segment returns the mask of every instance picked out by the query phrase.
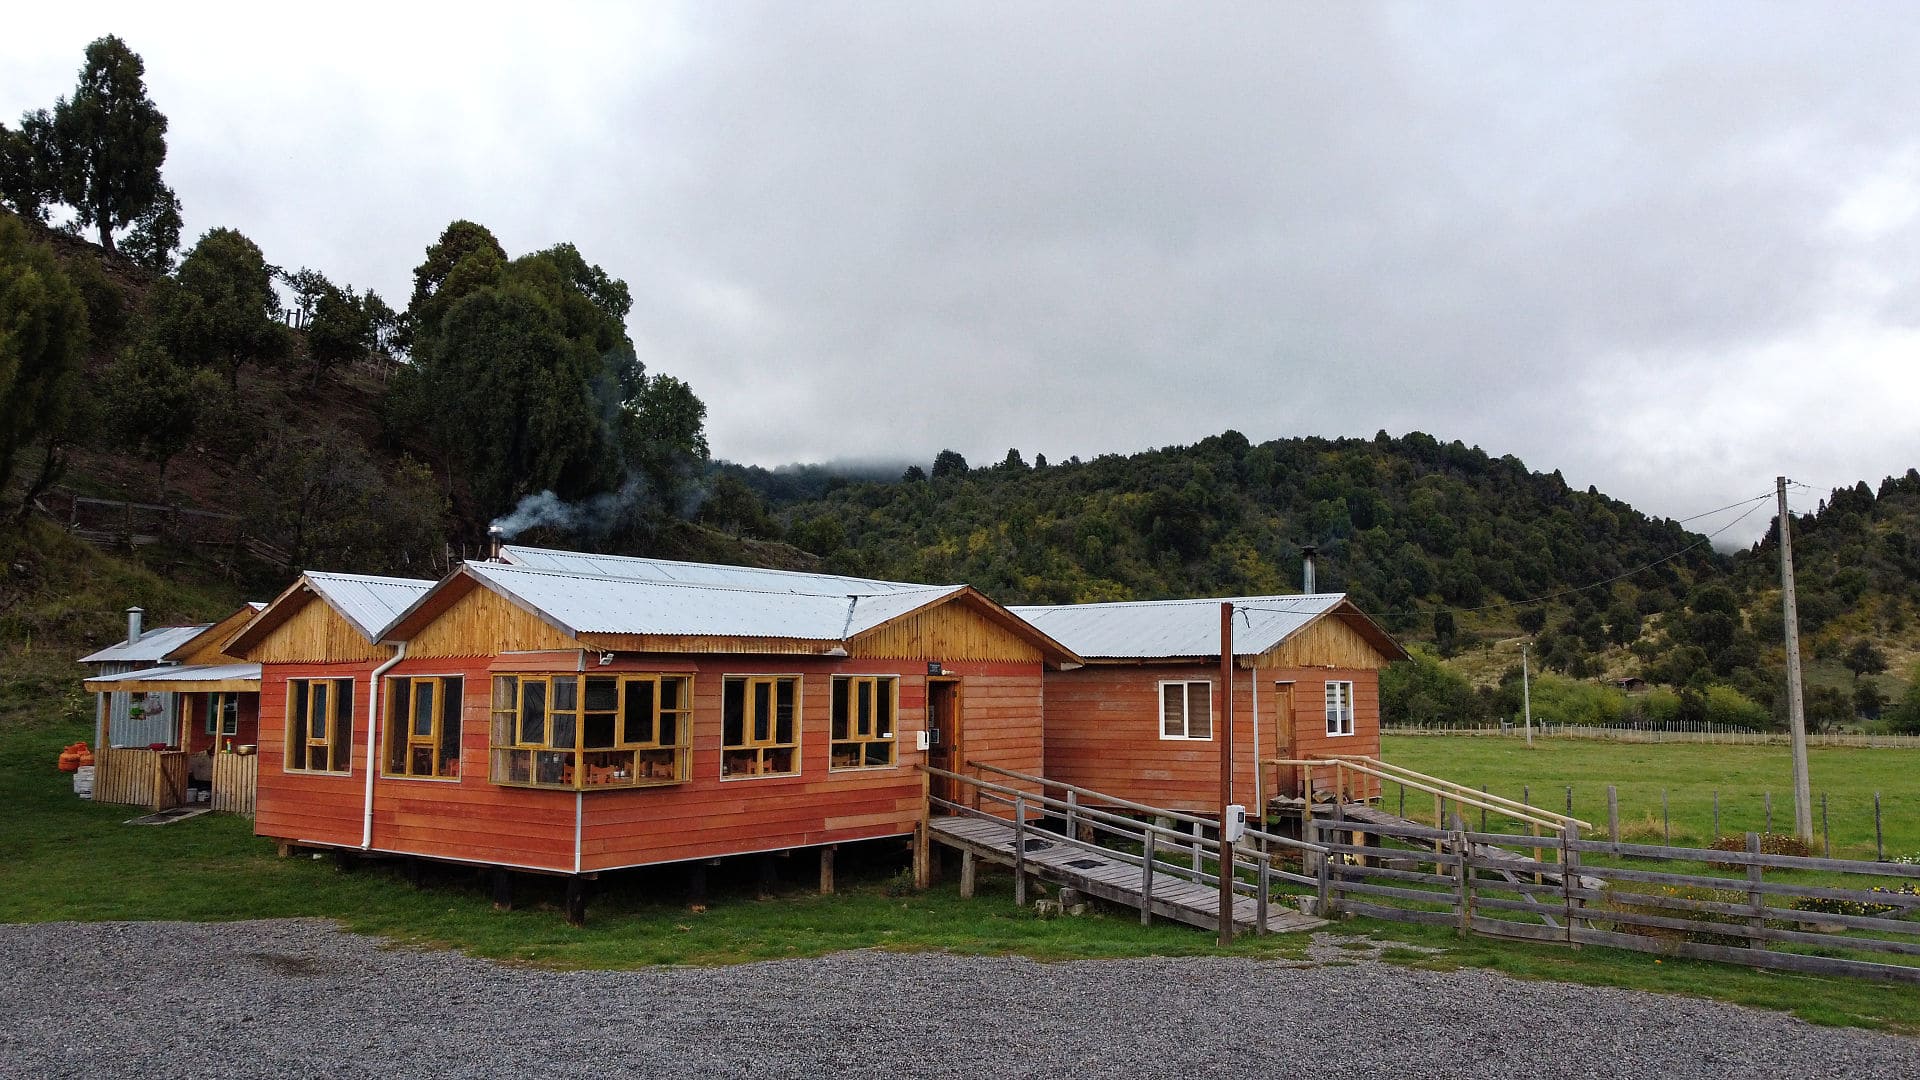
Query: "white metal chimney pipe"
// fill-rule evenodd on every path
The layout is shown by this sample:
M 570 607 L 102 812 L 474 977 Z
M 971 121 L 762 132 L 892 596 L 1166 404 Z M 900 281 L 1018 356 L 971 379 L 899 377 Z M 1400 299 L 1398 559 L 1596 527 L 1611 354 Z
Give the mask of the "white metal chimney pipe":
M 1303 593 L 1312 594 L 1316 592 L 1316 580 L 1315 563 L 1316 549 L 1310 545 L 1302 548 L 1303 569 Z
M 488 530 L 489 543 L 488 560 L 496 563 L 503 562 L 501 551 L 504 535 L 503 530 L 498 526 L 490 526 Z
M 137 606 L 127 608 L 127 641 L 129 645 L 138 643 L 142 636 L 144 610 Z

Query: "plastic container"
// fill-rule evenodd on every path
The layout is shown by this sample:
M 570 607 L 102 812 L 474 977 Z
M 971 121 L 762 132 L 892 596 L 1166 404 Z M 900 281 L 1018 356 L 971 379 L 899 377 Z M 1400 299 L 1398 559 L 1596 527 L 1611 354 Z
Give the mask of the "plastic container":
M 76 768 L 73 774 L 74 793 L 80 798 L 86 800 L 92 800 L 93 794 L 96 768 L 92 765 L 84 765 Z

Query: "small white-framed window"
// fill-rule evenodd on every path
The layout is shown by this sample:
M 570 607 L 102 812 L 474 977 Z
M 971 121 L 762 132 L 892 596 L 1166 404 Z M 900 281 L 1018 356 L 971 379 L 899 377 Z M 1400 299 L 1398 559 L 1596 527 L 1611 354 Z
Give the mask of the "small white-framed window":
M 1211 683 L 1207 681 L 1168 681 L 1159 683 L 1161 726 L 1160 735 L 1161 739 L 1208 740 L 1212 739 Z
M 1350 736 L 1354 734 L 1353 682 L 1349 681 L 1328 681 L 1325 685 L 1326 689 L 1325 704 L 1326 734 L 1330 736 Z

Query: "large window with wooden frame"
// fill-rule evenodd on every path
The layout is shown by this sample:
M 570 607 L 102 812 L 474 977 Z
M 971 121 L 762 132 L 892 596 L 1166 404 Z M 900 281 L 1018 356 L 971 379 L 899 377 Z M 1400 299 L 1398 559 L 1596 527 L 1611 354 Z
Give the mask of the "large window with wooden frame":
M 799 742 L 800 676 L 726 676 L 723 685 L 721 776 L 725 778 L 798 774 L 800 770 Z
M 204 695 L 205 721 L 205 733 L 209 735 L 234 736 L 238 734 L 239 712 L 239 698 L 236 692 L 210 692 Z
M 1353 683 L 1349 681 L 1327 681 L 1325 685 L 1325 708 L 1326 734 L 1330 736 L 1351 736 L 1355 732 L 1354 717 Z
M 460 774 L 461 712 L 463 704 L 463 679 L 459 677 L 395 677 L 388 680 L 385 775 L 418 778 L 457 778 Z
M 495 675 L 491 705 L 491 779 L 498 784 L 588 790 L 676 784 L 689 780 L 692 676 L 663 674 L 624 675 Z
M 287 735 L 285 767 L 288 771 L 346 773 L 350 771 L 354 704 L 354 681 L 350 679 L 292 679 L 287 681 Z
M 831 769 L 844 769 L 890 766 L 896 762 L 895 719 L 897 714 L 898 678 L 891 676 L 835 676 L 832 681 Z
M 1211 683 L 1207 681 L 1166 681 L 1159 683 L 1161 727 L 1160 738 L 1170 740 L 1208 740 L 1212 738 L 1211 695 Z

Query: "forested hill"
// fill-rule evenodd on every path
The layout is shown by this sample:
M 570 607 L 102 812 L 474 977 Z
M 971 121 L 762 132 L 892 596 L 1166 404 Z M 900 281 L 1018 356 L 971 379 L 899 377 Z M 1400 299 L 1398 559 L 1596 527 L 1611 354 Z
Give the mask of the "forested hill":
M 1697 577 L 1724 571 L 1727 561 L 1673 522 L 1654 520 L 1598 492 L 1572 490 L 1557 473 L 1530 472 L 1520 460 L 1418 433 L 1362 439 L 1289 438 L 1254 444 L 1232 430 L 1190 446 L 1031 466 L 1016 453 L 991 468 L 969 469 L 950 452 L 928 474 L 914 467 L 898 482 L 840 482 L 814 496 L 783 473 L 725 465 L 716 498 L 737 482 L 753 490 L 796 544 L 849 571 L 913 580 L 969 582 L 1008 602 L 1069 602 L 1296 591 L 1301 587 L 1301 546 L 1318 547 L 1318 588 L 1342 591 L 1409 630 L 1410 620 L 1392 613 L 1482 609 L 1600 582 L 1698 545 L 1632 580 L 1634 589 L 1657 594 L 1657 611 L 1684 593 Z M 738 524 L 752 531 L 751 509 Z

